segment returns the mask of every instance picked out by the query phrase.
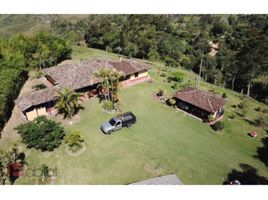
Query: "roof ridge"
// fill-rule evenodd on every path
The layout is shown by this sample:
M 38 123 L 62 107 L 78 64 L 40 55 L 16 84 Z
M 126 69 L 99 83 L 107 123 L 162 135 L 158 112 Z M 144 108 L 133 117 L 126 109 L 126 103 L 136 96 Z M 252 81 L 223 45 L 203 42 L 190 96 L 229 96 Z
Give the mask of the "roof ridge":
M 214 97 L 216 96 L 211 94 L 211 93 L 205 91 L 199 90 L 203 92 L 203 93 L 206 97 L 206 99 L 209 105 L 213 112 L 215 112 L 215 111 L 210 101 L 209 97 Z
M 206 98 L 213 112 L 215 112 L 215 111 L 209 99 L 210 98 Z
M 182 93 L 186 93 L 187 91 L 187 93 L 191 92 L 195 92 L 196 88 L 188 88 L 182 91 L 178 91 L 175 93 L 179 93 L 177 92 Z M 190 89 L 191 89 L 191 90 L 190 91 Z

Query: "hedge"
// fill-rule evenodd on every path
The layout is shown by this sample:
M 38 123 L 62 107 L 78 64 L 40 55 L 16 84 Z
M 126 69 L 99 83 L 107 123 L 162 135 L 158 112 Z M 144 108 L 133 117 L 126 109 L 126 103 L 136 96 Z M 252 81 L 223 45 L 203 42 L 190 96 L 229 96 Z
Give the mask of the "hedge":
M 21 88 L 27 78 L 27 72 L 23 70 L 10 68 L 2 68 L 4 69 L 0 69 L 0 131 L 2 130 L 6 122 L 7 122 L 11 115 L 14 105 L 14 101 L 17 97 L 19 94 Z

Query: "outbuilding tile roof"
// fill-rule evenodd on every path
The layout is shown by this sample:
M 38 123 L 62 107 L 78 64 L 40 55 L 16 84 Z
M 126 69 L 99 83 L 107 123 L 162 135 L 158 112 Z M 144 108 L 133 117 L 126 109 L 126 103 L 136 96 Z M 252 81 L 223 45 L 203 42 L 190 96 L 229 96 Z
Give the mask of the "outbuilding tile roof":
M 197 107 L 207 111 L 210 113 L 213 113 L 217 111 L 225 105 L 226 101 L 225 99 L 217 96 L 211 93 L 195 88 L 185 88 L 187 89 L 180 90 L 176 92 L 175 91 L 174 97 L 183 101 L 191 104 Z

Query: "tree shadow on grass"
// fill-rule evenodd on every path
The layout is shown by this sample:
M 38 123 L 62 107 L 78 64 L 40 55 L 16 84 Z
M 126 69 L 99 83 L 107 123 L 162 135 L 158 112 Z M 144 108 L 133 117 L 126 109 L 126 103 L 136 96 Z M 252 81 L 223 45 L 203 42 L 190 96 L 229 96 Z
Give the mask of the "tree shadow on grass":
M 70 119 L 74 116 L 78 114 L 80 110 L 84 111 L 85 109 L 85 107 L 81 105 L 80 105 L 76 108 L 78 109 L 75 109 L 72 115 L 68 118 L 68 115 L 65 110 L 61 110 L 60 108 L 55 116 L 57 116 L 62 115 L 63 119 Z
M 268 137 L 266 137 L 262 139 L 263 146 L 262 147 L 258 147 L 257 151 L 257 155 L 255 157 L 260 159 L 267 167 L 268 165 Z
M 235 111 L 234 113 L 240 117 L 242 118 L 245 117 L 245 114 L 244 114 L 240 112 Z
M 243 185 L 266 185 L 268 184 L 268 180 L 266 177 L 262 176 L 259 175 L 257 169 L 247 164 L 240 163 L 239 165 L 242 170 L 242 171 L 234 169 L 228 174 L 227 179 L 223 184 L 228 184 L 230 181 L 237 180 Z
M 255 122 L 252 120 L 245 118 L 244 117 L 244 121 L 245 121 L 250 125 L 256 127 L 257 126 Z

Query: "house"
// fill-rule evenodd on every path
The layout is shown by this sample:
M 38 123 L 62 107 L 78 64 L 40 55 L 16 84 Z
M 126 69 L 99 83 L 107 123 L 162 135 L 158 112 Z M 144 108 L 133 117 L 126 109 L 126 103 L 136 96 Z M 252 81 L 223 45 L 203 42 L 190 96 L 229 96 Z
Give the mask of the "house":
M 170 174 L 170 175 L 163 176 L 154 178 L 141 181 L 130 184 L 131 185 L 181 185 L 183 184 L 179 178 L 174 174 Z
M 64 64 L 44 69 L 43 71 L 45 75 L 49 87 L 38 91 L 35 91 L 25 96 L 19 97 L 15 102 L 18 107 L 22 112 L 26 116 L 27 120 L 32 120 L 38 116 L 52 114 L 54 111 L 53 107 L 54 105 L 54 98 L 58 91 L 64 88 L 70 88 L 78 92 L 82 92 L 85 96 L 89 91 L 96 92 L 98 85 L 103 81 L 94 76 L 95 72 L 96 72 L 102 68 L 110 68 L 122 72 L 123 76 L 120 80 L 120 84 L 124 87 L 130 86 L 146 81 L 150 80 L 148 73 L 149 67 L 136 61 L 127 59 L 121 60 L 95 59 L 84 61 L 70 64 Z
M 173 97 L 176 101 L 176 103 L 177 107 L 199 118 L 206 121 L 211 114 L 215 119 L 219 119 L 223 117 L 224 110 L 223 108 L 226 102 L 226 100 L 211 93 L 195 88 L 185 88 L 187 89 L 180 90 L 176 92 L 175 93 Z

